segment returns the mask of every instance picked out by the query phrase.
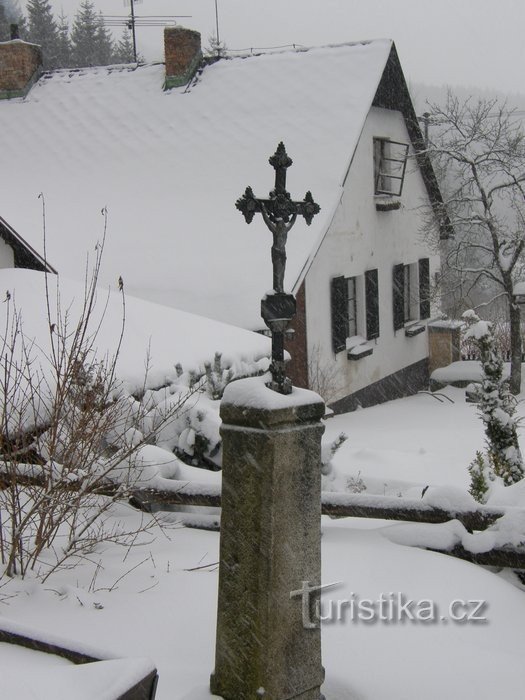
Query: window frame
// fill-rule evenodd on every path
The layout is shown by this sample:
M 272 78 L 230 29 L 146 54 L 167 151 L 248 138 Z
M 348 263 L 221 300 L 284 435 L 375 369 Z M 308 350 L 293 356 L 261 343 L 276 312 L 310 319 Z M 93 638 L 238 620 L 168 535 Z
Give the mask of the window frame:
M 429 258 L 421 258 L 413 263 L 401 263 L 394 265 L 392 281 L 393 307 L 393 318 L 394 332 L 417 322 L 430 318 L 430 263 Z
M 409 144 L 392 140 L 393 139 L 382 137 L 373 137 L 373 144 L 374 170 L 374 196 L 401 197 L 404 185 L 409 148 Z M 404 152 L 393 151 L 392 147 L 397 147 L 404 150 Z M 394 187 L 393 181 L 397 181 L 399 187 Z M 385 184 L 388 180 L 390 183 L 390 188 Z
M 366 275 L 355 275 L 349 276 L 341 275 L 330 278 L 331 328 L 332 350 L 335 355 L 347 349 L 347 339 L 364 334 L 369 328 L 369 321 L 367 308 L 368 298 L 366 291 Z
M 354 276 L 346 278 L 347 287 L 347 338 L 358 335 L 357 297 L 357 278 Z

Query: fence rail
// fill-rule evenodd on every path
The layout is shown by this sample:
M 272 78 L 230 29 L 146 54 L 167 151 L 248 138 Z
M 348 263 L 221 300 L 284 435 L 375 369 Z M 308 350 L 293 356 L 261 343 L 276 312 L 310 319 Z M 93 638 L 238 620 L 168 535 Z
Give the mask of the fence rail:
M 337 492 L 322 492 L 321 505 L 321 514 L 336 518 L 353 517 L 436 524 L 457 520 L 469 531 L 484 530 L 508 512 L 524 512 L 522 508 L 512 507 L 497 508 L 481 505 L 474 510 L 466 509 L 446 509 L 434 507 L 423 500 L 363 494 L 349 494 Z M 169 489 L 147 488 L 122 489 L 118 484 L 102 483 L 94 490 L 98 494 L 128 501 L 134 506 L 148 512 L 159 506 L 196 506 L 220 508 L 221 504 L 220 485 L 166 479 Z M 525 569 L 525 549 L 494 549 L 481 553 L 473 553 L 459 546 L 449 550 L 441 550 L 430 547 L 426 549 L 458 557 L 478 564 Z M 202 526 L 207 529 L 220 529 L 219 517 L 211 518 L 206 526 L 204 520 L 192 514 L 188 523 L 194 527 Z M 22 475 L 18 482 L 39 486 L 44 486 L 44 478 L 34 475 Z M 12 476 L 0 471 L 0 488 L 6 488 Z M 74 483 L 67 485 L 68 490 L 75 491 L 80 487 Z

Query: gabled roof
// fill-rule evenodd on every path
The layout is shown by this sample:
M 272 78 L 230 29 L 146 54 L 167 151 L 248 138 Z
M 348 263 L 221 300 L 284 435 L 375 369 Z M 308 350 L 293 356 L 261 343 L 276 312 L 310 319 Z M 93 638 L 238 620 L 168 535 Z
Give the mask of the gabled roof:
M 0 237 L 13 249 L 14 255 L 14 265 L 18 268 L 24 268 L 56 274 L 56 270 L 26 242 L 1 216 L 0 219 Z
M 163 303 L 247 327 L 260 327 L 259 306 L 261 296 L 271 287 L 270 235 L 260 219 L 248 226 L 233 204 L 250 184 L 257 196 L 265 196 L 273 187 L 274 172 L 267 160 L 282 140 L 295 164 L 288 170 L 287 188 L 296 200 L 310 190 L 322 209 L 309 228 L 300 220 L 288 237 L 286 287 L 293 288 L 327 229 L 340 198 L 345 175 L 370 108 L 392 60 L 393 43 L 387 40 L 223 60 L 206 68 L 195 85 L 162 93 L 163 65 L 136 68 L 59 71 L 42 78 L 25 100 L 0 104 L 0 150 L 3 166 L 0 172 L 0 206 L 23 234 L 41 229 L 40 191 L 46 195 L 48 253 L 63 274 L 82 274 L 84 254 L 103 233 L 100 210 L 107 205 L 109 217 L 103 277 L 112 283 L 122 274 L 128 291 Z
M 438 213 L 441 228 L 440 232 L 441 238 L 445 239 L 454 235 L 454 231 L 450 220 L 443 210 L 443 200 L 434 170 L 428 154 L 424 138 L 422 134 L 395 46 L 393 43 L 383 74 L 373 101 L 373 106 L 400 111 L 403 115 L 430 201 Z

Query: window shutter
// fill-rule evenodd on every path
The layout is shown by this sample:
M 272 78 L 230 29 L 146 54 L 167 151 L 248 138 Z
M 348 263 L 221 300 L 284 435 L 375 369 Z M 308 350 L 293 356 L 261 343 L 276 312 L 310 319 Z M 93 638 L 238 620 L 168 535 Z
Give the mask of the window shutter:
M 428 319 L 430 316 L 430 285 L 429 262 L 428 258 L 418 260 L 419 276 L 419 297 L 420 319 Z
M 348 332 L 348 323 L 347 310 L 348 306 L 347 289 L 347 283 L 345 277 L 340 277 L 332 278 L 331 283 L 331 305 L 332 327 L 332 346 L 334 354 L 346 349 L 346 340 Z
M 366 308 L 366 331 L 368 340 L 374 339 L 379 337 L 379 301 L 378 278 L 378 269 L 365 271 L 365 286 Z
M 393 317 L 394 331 L 404 327 L 404 264 L 399 264 L 393 266 Z

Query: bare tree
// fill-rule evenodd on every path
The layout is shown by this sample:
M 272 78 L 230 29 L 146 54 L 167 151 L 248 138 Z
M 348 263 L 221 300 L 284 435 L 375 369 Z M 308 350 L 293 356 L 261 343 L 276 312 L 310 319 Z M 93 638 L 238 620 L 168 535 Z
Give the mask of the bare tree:
M 445 269 L 459 280 L 468 279 L 470 288 L 491 288 L 506 304 L 510 327 L 511 367 L 510 389 L 513 394 L 519 393 L 521 384 L 521 358 L 522 350 L 520 308 L 515 302 L 513 290 L 515 284 L 523 274 L 523 252 L 525 244 L 525 138 L 520 123 L 506 105 L 493 100 L 467 100 L 462 102 L 449 93 L 445 107 L 432 105 L 432 128 L 428 147 L 438 172 L 442 173 L 443 204 L 441 213 L 448 216 L 456 232 L 455 240 L 449 242 L 444 259 Z
M 126 309 L 123 281 L 119 280 L 122 309 L 120 333 L 112 354 L 103 345 L 99 334 L 110 297 L 99 307 L 97 302 L 102 293 L 97 284 L 102 260 L 108 212 L 104 209 L 104 238 L 97 246 L 92 268 L 87 264 L 83 298 L 76 308 L 73 304 L 63 307 L 58 279 L 46 272 L 44 277 L 48 340 L 41 336 L 33 340 L 24 328 L 22 311 L 17 308 L 15 294 L 8 291 L 4 300 L 5 325 L 0 330 L 0 577 L 25 576 L 30 570 L 45 579 L 58 568 L 69 565 L 88 555 L 98 543 L 109 541 L 132 544 L 138 533 L 152 527 L 153 519 L 145 517 L 137 530 L 114 524 L 108 514 L 114 501 L 129 497 L 139 483 L 150 479 L 147 467 L 143 469 L 140 450 L 154 442 L 156 433 L 169 428 L 184 411 L 186 399 L 196 392 L 196 388 L 163 386 L 170 399 L 169 405 L 151 405 L 129 393 L 117 375 L 117 364 L 124 334 Z M 145 396 L 146 374 L 140 396 Z

